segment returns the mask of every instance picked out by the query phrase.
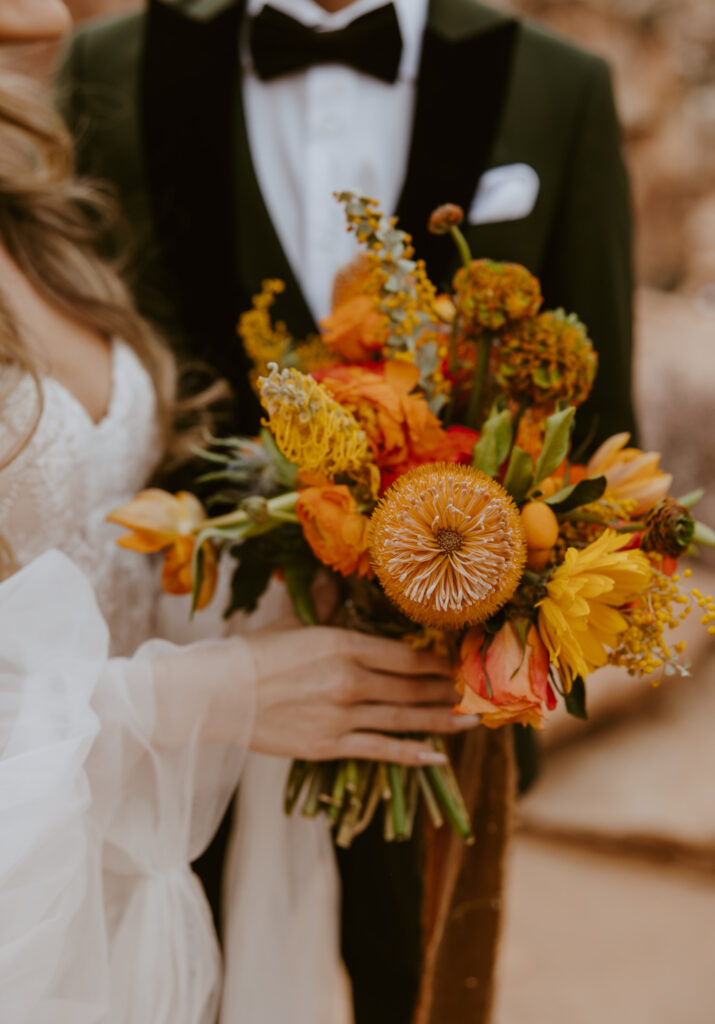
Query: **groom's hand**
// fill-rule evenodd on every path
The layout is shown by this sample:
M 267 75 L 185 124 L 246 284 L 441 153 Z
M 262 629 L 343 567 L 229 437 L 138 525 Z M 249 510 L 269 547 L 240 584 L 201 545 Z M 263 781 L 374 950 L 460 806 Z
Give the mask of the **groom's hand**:
M 451 712 L 457 696 L 447 660 L 413 650 L 405 643 L 326 626 L 249 634 L 244 637 L 254 658 L 257 675 L 256 719 L 250 748 L 263 753 L 310 760 L 329 760 L 345 758 L 369 759 L 411 765 L 444 763 L 445 758 L 425 742 L 384 735 L 390 733 L 455 733 L 476 725 L 478 716 L 456 716 Z

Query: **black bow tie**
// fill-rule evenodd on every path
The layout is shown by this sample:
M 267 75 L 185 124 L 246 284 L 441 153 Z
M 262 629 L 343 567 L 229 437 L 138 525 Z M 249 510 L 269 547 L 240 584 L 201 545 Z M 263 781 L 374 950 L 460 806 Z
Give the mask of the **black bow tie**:
M 255 69 L 260 79 L 269 80 L 305 69 L 313 65 L 334 63 L 346 65 L 390 83 L 396 81 L 402 50 L 402 38 L 394 6 L 390 4 L 361 16 L 341 30 L 328 32 L 319 32 L 307 27 L 283 13 L 269 6 L 264 6 L 260 13 L 250 21 L 250 48 Z

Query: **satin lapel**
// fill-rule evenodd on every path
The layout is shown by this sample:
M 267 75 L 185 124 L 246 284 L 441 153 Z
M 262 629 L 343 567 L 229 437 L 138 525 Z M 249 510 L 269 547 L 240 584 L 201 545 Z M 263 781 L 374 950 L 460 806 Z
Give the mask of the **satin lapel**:
M 512 60 L 518 31 L 518 21 L 467 0 L 432 0 L 425 34 L 418 82 L 414 124 L 407 173 L 397 211 L 401 225 L 413 235 L 417 255 L 425 259 L 431 279 L 439 286 L 443 283 L 453 257 L 450 245 L 426 231 L 429 213 L 440 203 L 454 202 L 468 209 L 479 179 L 486 168 L 498 133 L 511 77 Z
M 252 431 L 258 423 L 258 406 L 248 384 L 247 359 L 234 333 L 238 315 L 251 299 L 242 293 L 238 276 L 235 239 L 235 178 L 232 143 L 238 62 L 238 35 L 243 4 L 237 3 L 204 23 L 187 18 L 176 8 L 153 0 L 148 10 L 141 106 L 145 171 L 158 235 L 165 262 L 175 285 L 175 300 L 194 355 L 207 358 L 235 387 L 237 402 L 237 428 Z

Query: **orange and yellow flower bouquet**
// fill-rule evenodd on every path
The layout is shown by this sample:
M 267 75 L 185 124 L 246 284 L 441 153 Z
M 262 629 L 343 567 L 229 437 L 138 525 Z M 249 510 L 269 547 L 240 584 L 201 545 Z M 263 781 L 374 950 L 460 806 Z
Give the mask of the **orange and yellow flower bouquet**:
M 253 610 L 273 574 L 279 571 L 303 622 L 317 622 L 310 589 L 318 569 L 329 569 L 340 584 L 340 625 L 404 638 L 414 646 L 446 652 L 453 659 L 457 714 L 478 714 L 487 729 L 513 724 L 540 729 L 561 696 L 571 714 L 586 716 L 585 679 L 605 663 L 621 665 L 630 673 L 688 673 L 679 644 L 670 649 L 665 632 L 699 602 L 707 629 L 715 633 L 713 599 L 680 590 L 676 562 L 698 543 L 713 544 L 715 534 L 690 516 L 697 493 L 675 501 L 669 494 L 672 478 L 658 467 L 658 455 L 628 447 L 628 434 L 612 436 L 584 463 L 572 449 L 574 417 L 592 387 L 598 360 L 583 323 L 563 310 L 543 311 L 539 281 L 522 266 L 472 258 L 459 227 L 463 211 L 449 204 L 433 212 L 430 230 L 452 236 L 463 259 L 450 294 L 437 295 L 406 234 L 369 199 L 347 192 L 338 197 L 365 253 L 335 283 L 333 309 L 317 337 L 297 344 L 283 324 L 272 324 L 270 309 L 282 283 L 269 280 L 238 328 L 254 367 L 254 384 L 266 414 L 260 437 L 211 439 L 203 453 L 212 468 L 202 479 L 222 513 L 209 516 L 194 494 L 147 490 L 109 518 L 130 530 L 118 543 L 143 552 L 165 551 L 163 586 L 171 593 L 191 592 L 197 609 L 210 601 L 222 551 L 237 559 L 228 611 Z M 347 761 L 330 764 L 295 762 L 288 778 L 285 801 L 289 813 L 301 800 L 303 814 L 328 813 L 340 845 L 349 845 L 382 803 L 388 840 L 410 835 L 421 796 L 435 826 L 446 820 L 468 841 L 472 829 L 450 766 L 413 768 Z

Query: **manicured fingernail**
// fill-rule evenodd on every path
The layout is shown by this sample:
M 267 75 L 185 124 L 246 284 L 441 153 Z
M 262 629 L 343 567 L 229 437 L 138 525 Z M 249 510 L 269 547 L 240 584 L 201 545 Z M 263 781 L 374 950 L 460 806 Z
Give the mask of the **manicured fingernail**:
M 473 714 L 471 715 L 457 715 L 457 727 L 460 728 L 467 729 L 479 724 L 482 716 Z
M 426 764 L 437 765 L 444 765 L 448 763 L 447 757 L 443 754 L 437 751 L 424 751 L 419 753 L 419 760 Z

